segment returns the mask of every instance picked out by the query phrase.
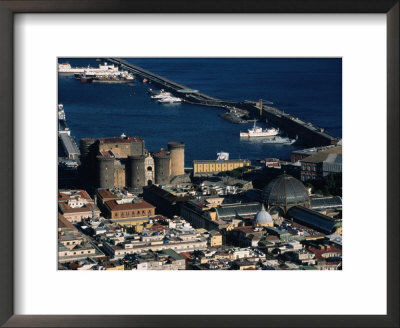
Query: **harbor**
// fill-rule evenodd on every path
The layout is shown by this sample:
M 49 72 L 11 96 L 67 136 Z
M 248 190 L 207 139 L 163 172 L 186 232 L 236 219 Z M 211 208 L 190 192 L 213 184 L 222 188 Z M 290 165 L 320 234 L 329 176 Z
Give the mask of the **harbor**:
M 236 65 L 234 60 L 206 60 L 190 59 L 182 60 L 162 59 L 126 59 L 147 71 L 156 72 L 161 76 L 167 76 L 169 81 L 179 81 L 177 88 L 186 92 L 193 92 L 211 95 L 216 99 L 231 99 L 229 108 L 188 103 L 184 94 L 175 92 L 140 76 L 129 71 L 134 77 L 134 85 L 130 83 L 115 84 L 99 83 L 82 83 L 75 79 L 74 73 L 59 74 L 59 102 L 64 104 L 69 126 L 77 143 L 84 137 L 118 136 L 123 134 L 143 137 L 150 149 L 159 149 L 165 147 L 162 140 L 170 138 L 187 141 L 188 146 L 186 150 L 185 167 L 192 167 L 192 160 L 200 158 L 208 160 L 215 160 L 215 154 L 220 151 L 229 152 L 233 158 L 247 158 L 254 162 L 262 153 L 269 157 L 290 159 L 291 152 L 304 146 L 300 135 L 294 144 L 289 141 L 296 139 L 296 132 L 289 136 L 287 131 L 279 126 L 259 118 L 260 100 L 251 102 L 255 113 L 243 108 L 249 105 L 241 99 L 262 99 L 262 106 L 265 113 L 267 106 L 280 108 L 286 112 L 325 127 L 331 132 L 333 127 L 341 121 L 324 121 L 325 114 L 315 111 L 319 102 L 311 103 L 305 98 L 295 93 L 295 97 L 289 98 L 294 90 L 284 88 L 288 77 L 279 76 L 283 84 L 276 80 L 277 75 L 269 75 L 279 92 L 273 90 L 267 85 L 256 78 L 264 74 L 263 67 L 271 61 L 262 61 L 262 67 L 256 67 L 257 61 L 250 61 L 244 65 Z M 272 127 L 279 128 L 281 140 L 270 137 L 260 140 L 256 138 L 241 138 L 240 133 L 253 128 L 253 119 L 257 119 L 256 125 L 264 130 Z M 106 59 L 97 60 L 93 59 L 60 59 L 60 64 L 63 60 L 70 62 L 72 67 L 95 67 L 106 62 L 121 71 L 128 71 L 124 67 L 120 67 Z M 152 97 L 164 89 L 164 93 L 183 100 L 175 103 L 161 103 Z M 253 69 L 255 79 L 239 80 L 239 77 L 246 76 Z M 298 104 L 299 108 L 306 106 L 313 110 L 308 112 L 296 109 L 292 104 Z M 190 70 L 202 62 L 201 71 Z M 241 118 L 237 125 L 228 118 Z M 219 66 L 218 72 L 213 73 L 213 66 Z M 325 103 L 327 97 L 321 98 L 320 105 Z M 323 106 L 324 110 L 329 114 L 329 107 Z M 274 99 L 273 105 L 265 99 Z M 244 105 L 239 108 L 231 103 Z M 300 87 L 304 95 L 308 91 Z M 312 67 L 306 67 L 313 73 Z M 342 136 L 337 131 L 336 136 Z
M 151 72 L 120 58 L 104 58 L 104 60 L 113 64 L 141 79 L 145 83 L 151 82 L 151 84 L 170 93 L 176 97 L 187 103 L 205 106 L 211 106 L 225 109 L 228 113 L 235 108 L 241 110 L 247 111 L 251 117 L 264 121 L 284 131 L 289 137 L 293 138 L 297 137 L 303 144 L 311 146 L 318 146 L 335 144 L 339 139 L 325 132 L 324 128 L 320 128 L 309 122 L 270 106 L 270 102 L 266 104 L 262 101 L 254 101 L 244 100 L 241 102 L 218 99 L 176 82 Z M 226 115 L 232 123 L 239 123 L 243 121 L 238 116 L 236 119 L 234 114 Z

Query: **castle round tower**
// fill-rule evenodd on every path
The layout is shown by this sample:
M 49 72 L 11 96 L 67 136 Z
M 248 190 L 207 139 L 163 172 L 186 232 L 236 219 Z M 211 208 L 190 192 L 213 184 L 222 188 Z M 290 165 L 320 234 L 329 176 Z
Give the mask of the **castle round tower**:
M 172 177 L 185 174 L 184 169 L 184 152 L 185 146 L 183 142 L 169 142 L 168 145 L 168 149 L 170 153 L 171 167 L 171 177 Z
M 145 170 L 145 156 L 143 155 L 132 155 L 128 157 L 126 174 L 127 182 L 127 186 L 133 188 L 140 188 L 146 185 Z
M 97 184 L 99 188 L 113 188 L 114 184 L 114 159 L 113 157 L 109 157 L 101 156 L 101 155 L 96 157 L 98 166 L 98 179 Z
M 162 151 L 157 153 L 153 153 L 155 172 L 155 183 L 158 184 L 168 184 L 170 181 L 170 155 L 168 152 Z

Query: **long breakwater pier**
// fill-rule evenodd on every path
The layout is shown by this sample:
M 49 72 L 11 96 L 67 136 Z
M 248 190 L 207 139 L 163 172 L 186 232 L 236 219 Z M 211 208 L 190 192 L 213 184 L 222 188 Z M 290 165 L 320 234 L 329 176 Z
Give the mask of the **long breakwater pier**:
M 149 81 L 156 86 L 165 90 L 182 99 L 182 101 L 192 104 L 217 107 L 229 110 L 236 108 L 246 110 L 255 118 L 266 120 L 271 124 L 276 126 L 285 132 L 289 137 L 294 138 L 297 136 L 303 144 L 314 146 L 318 146 L 335 144 L 339 139 L 328 134 L 323 129 L 292 115 L 279 110 L 279 109 L 253 101 L 245 101 L 241 102 L 224 100 L 212 97 L 186 86 L 170 80 L 146 70 L 127 61 L 119 58 L 103 58 L 109 62 L 119 66 L 121 69 L 129 71 L 136 76 Z

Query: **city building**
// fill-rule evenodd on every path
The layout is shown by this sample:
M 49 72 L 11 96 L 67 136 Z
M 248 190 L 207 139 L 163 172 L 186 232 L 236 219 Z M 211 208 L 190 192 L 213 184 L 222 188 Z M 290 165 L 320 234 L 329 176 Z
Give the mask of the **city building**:
M 325 197 L 311 198 L 311 209 L 319 211 L 322 210 L 341 210 L 342 208 L 342 198 L 338 196 L 328 196 L 330 197 Z
M 296 222 L 301 224 L 312 228 L 325 234 L 330 234 L 334 233 L 341 234 L 341 227 L 342 223 L 340 219 L 336 220 L 328 216 L 322 214 L 311 209 L 300 206 L 294 206 L 289 209 L 287 216 Z
M 164 215 L 171 218 L 176 215 L 180 215 L 180 204 L 181 204 L 196 197 L 190 194 L 183 196 L 179 196 L 175 195 L 168 191 L 158 186 L 154 185 L 150 185 L 143 188 L 143 199 L 148 202 L 154 205 L 157 209 L 157 213 Z
M 308 148 L 307 149 L 295 150 L 291 153 L 291 162 L 296 162 L 300 161 L 305 158 L 316 154 L 319 152 L 324 151 L 329 151 L 329 150 L 337 148 L 339 146 L 341 146 L 341 142 L 339 142 L 335 145 L 332 145 L 316 147 Z
M 324 150 L 320 151 L 313 155 L 304 158 L 300 160 L 301 164 L 301 180 L 304 181 L 316 179 L 324 177 L 330 174 L 341 173 L 342 171 L 342 146 L 337 146 Z
M 134 268 L 138 270 L 186 270 L 186 263 L 185 258 L 180 255 L 171 249 L 165 249 L 161 251 L 149 251 L 142 253 L 138 254 L 132 258 L 130 265 Z
M 197 160 L 193 161 L 193 177 L 200 177 L 204 176 L 205 177 L 209 176 L 214 175 L 221 172 L 230 171 L 242 167 L 250 166 L 251 162 L 248 160 L 243 160 L 238 159 L 234 160 Z
M 73 222 L 80 222 L 84 219 L 91 217 L 100 215 L 100 210 L 94 203 L 86 191 L 82 190 L 60 190 L 58 194 L 58 210 L 68 221 Z
M 223 240 L 222 235 L 219 231 L 213 230 L 209 232 L 209 243 L 210 247 L 221 247 L 223 243 Z
M 155 215 L 155 207 L 147 202 L 139 198 L 134 198 L 130 199 L 119 199 L 109 200 L 104 203 L 104 216 L 112 220 L 126 219 L 135 218 L 141 218 L 150 217 Z
M 60 263 L 71 262 L 82 259 L 91 258 L 104 258 L 105 256 L 101 251 L 86 239 L 86 237 L 81 234 L 74 225 L 69 222 L 63 215 L 59 214 L 58 217 L 58 262 Z
M 215 198 L 211 198 L 210 200 L 206 199 L 194 199 L 180 204 L 180 214 L 186 221 L 190 222 L 193 227 L 198 228 L 203 228 L 210 231 L 213 230 L 219 230 L 221 224 L 225 224 L 225 222 L 222 222 L 217 219 L 215 212 L 210 212 L 214 207 L 221 203 L 221 201 L 219 198 L 214 202 Z
M 155 215 L 155 207 L 124 188 L 114 188 L 112 189 L 97 189 L 95 195 L 96 202 L 101 210 L 104 217 L 113 220 L 124 220 L 125 224 L 129 224 L 129 219 L 147 218 Z

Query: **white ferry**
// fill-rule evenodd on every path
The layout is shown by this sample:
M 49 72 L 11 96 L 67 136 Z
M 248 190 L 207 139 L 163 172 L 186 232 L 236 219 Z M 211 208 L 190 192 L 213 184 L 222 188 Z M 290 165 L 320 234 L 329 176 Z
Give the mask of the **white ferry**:
M 258 137 L 269 137 L 278 135 L 279 131 L 279 129 L 272 128 L 263 130 L 261 127 L 257 127 L 256 125 L 256 121 L 254 121 L 254 125 L 252 129 L 248 129 L 248 132 L 240 132 L 240 137 L 245 137 L 249 138 Z

